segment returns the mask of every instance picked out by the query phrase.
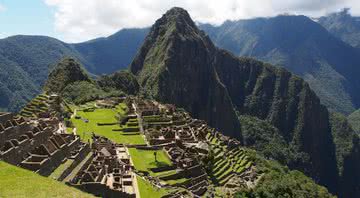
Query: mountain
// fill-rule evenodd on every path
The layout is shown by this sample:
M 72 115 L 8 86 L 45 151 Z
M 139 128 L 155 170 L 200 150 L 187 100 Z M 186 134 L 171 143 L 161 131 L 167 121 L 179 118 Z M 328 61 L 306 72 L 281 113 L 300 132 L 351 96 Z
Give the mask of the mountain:
M 281 16 L 270 18 L 260 18 L 248 20 L 228 21 L 217 27 L 206 24 L 200 24 L 199 27 L 205 31 L 217 46 L 232 51 L 235 55 L 244 56 L 251 56 L 276 65 L 283 66 L 289 70 L 303 77 L 320 98 L 322 103 L 332 110 L 348 114 L 359 108 L 360 95 L 358 78 L 359 70 L 360 51 L 340 41 L 328 27 L 329 32 L 320 25 L 326 27 L 325 22 L 327 18 L 331 22 L 330 18 L 350 18 L 351 24 L 357 24 L 358 18 L 350 16 L 345 12 L 339 13 L 319 18 L 317 23 L 304 16 Z M 45 81 L 47 73 L 52 68 L 51 64 L 66 56 L 73 57 L 80 61 L 90 73 L 97 75 L 110 73 L 127 67 L 131 62 L 149 30 L 148 28 L 124 29 L 108 37 L 96 39 L 82 43 L 68 44 L 52 38 L 37 36 L 18 36 L 0 40 L 0 64 L 8 73 L 9 78 L 14 79 L 19 75 L 26 81 L 11 83 L 5 80 L 0 87 L 1 94 L 5 96 L 0 102 L 0 109 L 14 111 L 18 110 L 33 96 L 39 93 L 40 87 Z M 355 25 L 351 25 L 354 30 L 354 38 L 357 38 Z M 343 22 L 337 22 L 333 24 L 346 24 Z M 12 65 L 10 70 L 7 65 Z M 340 30 L 346 29 L 341 26 Z M 41 55 L 42 59 L 36 58 Z
M 81 81 L 85 81 L 90 83 L 92 81 L 87 73 L 78 62 L 71 58 L 65 58 L 57 64 L 53 70 L 49 73 L 48 79 L 45 84 L 43 88 L 45 92 L 54 93 L 60 93 L 69 85 L 76 82 Z
M 331 33 L 335 36 L 339 38 L 350 45 L 357 48 L 360 48 L 360 17 L 356 17 L 352 16 L 349 12 L 350 9 L 346 8 L 340 12 L 332 13 L 326 16 L 321 17 L 318 19 L 318 23 L 322 25 L 324 27 Z
M 0 92 L 1 96 L 0 103 L 0 110 L 7 111 L 18 111 L 32 98 L 41 92 L 41 86 L 43 86 L 49 73 L 53 68 L 55 63 L 66 57 L 72 57 L 79 61 L 91 74 L 97 74 L 110 73 L 127 67 L 141 44 L 148 30 L 144 29 L 124 29 L 109 37 L 96 39 L 88 42 L 73 44 L 69 44 L 50 37 L 40 36 L 16 36 L 0 39 Z
M 0 40 L 0 90 L 1 97 L 0 104 L 0 108 L 6 110 L 15 111 L 20 109 L 24 105 L 33 97 L 41 92 L 41 87 L 47 77 L 49 71 L 53 68 L 53 64 L 65 56 L 75 57 L 82 61 L 82 59 L 79 54 L 74 51 L 71 46 L 56 39 L 42 36 L 15 36 Z
M 180 8 L 173 8 L 161 17 L 151 28 L 143 45 L 138 52 L 130 66 L 130 70 L 137 78 L 142 89 L 141 91 L 143 95 L 157 100 L 164 103 L 171 103 L 183 108 L 191 113 L 194 117 L 206 120 L 212 126 L 220 130 L 226 135 L 238 138 L 243 143 L 247 142 L 241 130 L 241 123 L 237 115 L 249 115 L 268 122 L 279 130 L 278 135 L 283 138 L 294 154 L 294 158 L 287 160 L 287 164 L 292 168 L 301 170 L 321 184 L 327 186 L 330 190 L 335 191 L 338 180 L 335 151 L 330 128 L 328 110 L 320 104 L 320 100 L 305 81 L 285 70 L 250 58 L 238 58 L 226 51 L 216 47 L 205 33 L 197 28 L 187 12 Z M 201 104 L 205 108 L 199 108 Z
M 74 102 L 76 104 L 81 104 L 86 102 L 111 96 L 121 96 L 124 94 L 120 89 L 116 90 L 109 90 L 105 91 L 99 86 L 95 80 L 91 79 L 89 75 L 82 65 L 74 59 L 70 58 L 65 58 L 59 62 L 50 73 L 46 82 L 43 88 L 46 94 L 58 94 L 66 100 Z
M 82 43 L 74 44 L 72 45 L 82 56 L 87 62 L 86 68 L 87 68 L 89 72 L 96 74 L 108 74 L 121 69 L 127 68 L 131 62 L 138 49 L 141 45 L 145 37 L 148 32 L 147 28 L 134 29 L 124 29 L 110 36 L 105 38 L 101 38 Z
M 320 98 L 322 103 L 332 110 L 348 114 L 352 112 L 360 106 L 360 80 L 358 77 L 360 74 L 360 54 L 358 50 L 347 44 L 335 37 L 319 24 L 305 16 L 279 16 L 270 18 L 259 18 L 246 20 L 228 21 L 220 26 L 213 26 L 204 24 L 199 27 L 207 32 L 215 44 L 220 47 L 229 50 L 238 56 L 247 56 L 256 58 L 285 68 L 294 73 L 303 77 Z
M 133 74 L 128 71 L 122 70 L 124 71 L 119 71 L 112 74 L 100 76 L 97 80 L 97 82 L 101 88 L 107 91 L 115 90 L 119 90 L 123 91 L 123 92 L 131 95 L 135 95 L 139 93 L 140 87 L 136 78 Z

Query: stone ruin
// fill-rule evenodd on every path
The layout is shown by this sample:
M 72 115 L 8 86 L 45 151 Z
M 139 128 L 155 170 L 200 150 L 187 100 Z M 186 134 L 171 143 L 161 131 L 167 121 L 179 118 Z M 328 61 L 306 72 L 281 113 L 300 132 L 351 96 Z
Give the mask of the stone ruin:
M 164 149 L 167 154 L 176 168 L 178 173 L 160 178 L 162 180 L 171 180 L 181 178 L 187 178 L 186 182 L 175 184 L 190 191 L 195 197 L 204 195 L 207 191 L 210 183 L 208 174 L 201 163 L 201 158 L 207 156 L 209 151 L 213 147 L 215 143 L 211 141 L 213 135 L 217 140 L 215 149 L 231 153 L 228 157 L 233 160 L 229 164 L 233 167 L 238 167 L 237 161 L 233 159 L 239 152 L 240 142 L 236 140 L 223 135 L 207 125 L 205 121 L 194 119 L 186 112 L 177 109 L 172 105 L 162 105 L 152 101 L 135 101 L 136 111 L 141 118 L 140 122 L 143 123 L 145 136 L 147 141 L 151 146 Z M 233 189 L 241 188 L 245 186 L 251 188 L 259 177 L 257 173 L 254 165 L 250 164 L 250 166 L 238 173 L 234 170 L 224 174 L 224 179 L 218 182 L 228 190 L 237 191 Z M 234 181 L 240 181 L 236 185 Z
M 81 142 L 79 137 L 71 134 L 63 134 L 59 133 L 59 123 L 49 124 L 48 120 L 45 121 L 40 119 L 29 121 L 31 120 L 26 120 L 22 117 L 15 118 L 6 114 L 0 114 L 0 159 L 8 163 L 28 169 L 44 176 L 48 176 L 60 165 L 67 159 L 71 159 L 78 161 L 90 151 L 89 145 Z M 49 119 L 53 121 L 58 119 Z
M 136 178 L 133 172 L 134 168 L 132 164 L 127 150 L 124 145 L 116 144 L 104 137 L 93 135 L 92 138 L 93 141 L 92 146 L 92 155 L 84 164 L 79 171 L 74 177 L 69 179 L 68 184 L 84 191 L 89 192 L 97 196 L 106 197 L 136 197 L 135 190 L 134 181 Z

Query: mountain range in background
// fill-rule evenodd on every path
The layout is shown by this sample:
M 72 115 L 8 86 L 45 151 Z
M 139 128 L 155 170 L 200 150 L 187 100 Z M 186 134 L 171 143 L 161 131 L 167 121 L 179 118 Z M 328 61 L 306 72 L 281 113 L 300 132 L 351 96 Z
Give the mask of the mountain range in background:
M 360 32 L 359 18 L 350 16 L 347 9 L 318 19 L 318 23 L 305 16 L 280 16 L 269 18 L 259 18 L 246 20 L 228 21 L 220 26 L 214 26 L 207 24 L 200 24 L 199 28 L 205 31 L 210 37 L 216 46 L 226 49 L 238 56 L 248 56 L 283 67 L 303 77 L 320 98 L 322 103 L 332 110 L 343 113 L 349 114 L 360 107 L 360 81 L 358 77 L 360 73 L 360 50 L 356 48 Z M 48 73 L 53 68 L 53 64 L 65 56 L 73 57 L 79 60 L 89 72 L 96 75 L 107 74 L 119 70 L 126 69 L 131 62 L 149 30 L 148 28 L 138 29 L 124 29 L 108 37 L 96 39 L 82 43 L 72 44 L 65 43 L 53 38 L 41 36 L 15 36 L 0 40 L 0 94 L 5 97 L 0 98 L 0 110 L 17 111 L 31 98 L 40 92 Z
M 321 17 L 316 21 L 319 23 L 329 31 L 330 33 L 339 38 L 350 45 L 357 48 L 360 48 L 360 17 L 357 17 L 351 16 L 349 12 L 350 11 L 349 7 L 342 10 L 342 11 L 335 13 L 330 14 L 326 16 Z
M 72 57 L 81 62 L 92 75 L 96 74 L 98 75 L 108 73 L 127 68 L 136 52 L 142 43 L 145 36 L 148 31 L 147 29 L 124 29 L 113 35 L 106 38 L 101 38 L 82 43 L 74 44 L 69 44 L 53 38 L 44 36 L 14 36 L 4 39 L 0 39 L 0 96 L 0 110 L 7 111 L 19 111 L 31 98 L 40 93 L 49 73 L 53 68 L 56 63 L 65 57 Z

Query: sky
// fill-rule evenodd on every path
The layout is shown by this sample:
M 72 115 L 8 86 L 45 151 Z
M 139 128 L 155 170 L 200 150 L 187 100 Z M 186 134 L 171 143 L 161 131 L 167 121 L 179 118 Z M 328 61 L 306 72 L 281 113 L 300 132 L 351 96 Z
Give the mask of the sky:
M 350 13 L 360 17 L 360 5 L 359 0 L 0 0 L 0 38 L 21 34 L 24 35 L 44 35 L 54 37 L 67 42 L 81 42 L 99 37 L 108 36 L 124 28 L 145 27 L 151 26 L 155 21 L 158 18 L 169 9 L 175 6 L 182 7 L 188 10 L 193 19 L 198 22 L 219 25 L 226 20 L 230 20 L 245 19 L 257 17 L 269 17 L 284 13 L 291 14 L 301 14 L 313 17 L 319 17 L 346 7 L 351 9 Z

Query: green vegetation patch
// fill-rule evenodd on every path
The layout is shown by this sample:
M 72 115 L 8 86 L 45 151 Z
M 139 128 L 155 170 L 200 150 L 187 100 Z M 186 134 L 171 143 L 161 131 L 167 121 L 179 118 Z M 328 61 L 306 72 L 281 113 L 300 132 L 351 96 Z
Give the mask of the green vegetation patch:
M 0 197 L 35 197 L 40 198 L 57 197 L 61 198 L 65 197 L 74 198 L 72 197 L 82 198 L 93 197 L 93 196 L 61 183 L 49 178 L 38 175 L 30 171 L 8 164 L 4 162 L 0 161 Z
M 354 131 L 356 131 L 360 136 L 360 109 L 359 109 L 348 116 L 348 120 L 350 124 Z
M 159 198 L 167 194 L 167 191 L 163 188 L 157 188 L 149 183 L 149 182 L 145 180 L 138 176 L 137 175 L 137 180 L 138 186 L 140 193 L 140 197 L 143 198 Z
M 61 175 L 64 171 L 66 169 L 75 161 L 71 159 L 67 159 L 66 161 L 53 171 L 53 172 L 49 177 L 57 180 Z
M 92 112 L 77 111 L 77 118 L 79 115 L 80 119 L 76 119 L 75 117 L 71 118 L 72 123 L 76 129 L 77 134 L 80 135 L 81 139 L 87 141 L 91 139 L 91 133 L 94 132 L 95 134 L 104 136 L 117 143 L 130 144 L 145 144 L 145 141 L 143 137 L 140 133 L 132 133 L 122 132 L 123 126 L 121 128 L 119 124 L 113 125 L 107 125 L 99 126 L 98 123 L 114 123 L 118 122 L 115 117 L 119 113 L 115 110 L 111 109 L 96 109 Z M 86 124 L 85 120 L 89 120 Z
M 172 164 L 170 160 L 166 154 L 163 150 L 145 150 L 133 148 L 129 148 L 129 151 L 133 162 L 135 167 L 137 170 L 149 172 L 150 174 L 155 176 L 155 174 L 151 171 L 150 170 L 151 168 L 155 168 L 167 166 L 171 166 Z M 155 161 L 154 152 L 156 152 L 157 162 Z

